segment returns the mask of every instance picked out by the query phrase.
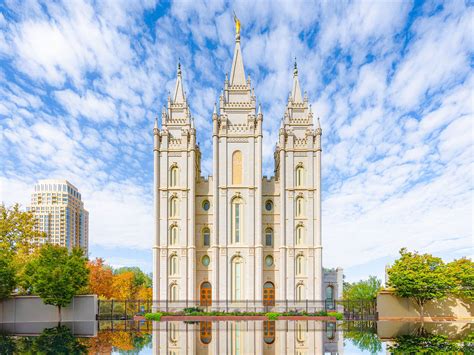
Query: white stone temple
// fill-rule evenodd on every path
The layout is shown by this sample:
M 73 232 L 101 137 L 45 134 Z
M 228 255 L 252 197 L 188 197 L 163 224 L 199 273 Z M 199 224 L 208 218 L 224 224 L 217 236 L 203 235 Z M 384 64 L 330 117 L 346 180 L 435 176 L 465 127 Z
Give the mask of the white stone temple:
M 215 307 L 239 307 L 261 305 L 292 308 L 315 307 L 318 302 L 327 304 L 342 296 L 342 269 L 324 270 L 322 266 L 321 199 L 321 130 L 319 119 L 315 121 L 307 96 L 302 94 L 295 64 L 291 88 L 274 154 L 275 176 L 268 178 L 262 175 L 262 125 L 264 117 L 252 87 L 250 77 L 246 78 L 239 34 L 237 30 L 233 60 L 230 75 L 226 75 L 222 93 L 212 115 L 213 169 L 211 177 L 201 177 L 201 152 L 196 141 L 196 132 L 184 88 L 181 68 L 178 64 L 176 85 L 161 115 L 161 129 L 156 121 L 154 128 L 154 151 L 155 237 L 153 249 L 153 299 L 162 306 L 163 302 L 177 307 L 198 304 Z

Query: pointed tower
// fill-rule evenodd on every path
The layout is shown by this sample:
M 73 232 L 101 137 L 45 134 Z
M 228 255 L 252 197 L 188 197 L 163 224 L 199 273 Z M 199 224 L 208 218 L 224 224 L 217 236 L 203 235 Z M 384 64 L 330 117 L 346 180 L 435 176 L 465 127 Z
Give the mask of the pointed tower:
M 195 240 L 195 212 L 196 178 L 200 173 L 199 159 L 200 155 L 199 148 L 196 143 L 196 132 L 184 89 L 180 62 L 178 64 L 175 88 L 168 98 L 166 107 L 163 106 L 161 130 L 155 125 L 154 131 L 155 173 L 155 229 L 154 264 L 154 286 L 154 300 L 191 300 L 195 299 L 195 265 L 196 261 Z
M 302 96 L 298 75 L 298 68 L 295 60 L 293 75 L 292 89 L 290 93 L 279 133 L 279 141 L 276 147 L 275 156 L 276 177 L 279 181 L 280 196 L 287 204 L 282 203 L 280 214 L 280 234 L 284 239 L 282 243 L 288 247 L 281 252 L 280 269 L 284 270 L 280 275 L 280 293 L 278 299 L 298 299 L 302 297 L 317 300 L 323 299 L 322 290 L 322 282 L 321 205 L 321 129 L 313 126 L 313 115 L 306 94 Z M 301 265 L 312 265 L 303 276 L 297 268 Z
M 223 91 L 219 99 L 219 112 L 213 114 L 213 176 L 212 189 L 215 201 L 213 224 L 215 232 L 212 240 L 214 245 L 212 258 L 216 262 L 211 279 L 213 299 L 229 300 L 262 299 L 262 129 L 263 113 L 256 114 L 256 101 L 251 84 L 250 78 L 246 78 L 240 38 L 240 23 L 236 18 L 236 38 L 230 75 L 226 75 Z M 247 277 L 245 282 L 233 279 L 238 272 Z M 225 275 L 234 275 L 229 278 Z

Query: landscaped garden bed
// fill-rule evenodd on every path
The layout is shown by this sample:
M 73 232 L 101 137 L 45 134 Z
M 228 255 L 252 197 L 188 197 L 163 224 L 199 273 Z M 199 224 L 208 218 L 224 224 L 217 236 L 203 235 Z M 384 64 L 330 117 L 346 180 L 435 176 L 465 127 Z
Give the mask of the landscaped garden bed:
M 331 321 L 342 320 L 343 316 L 341 313 L 321 311 L 316 313 L 311 313 L 294 311 L 281 313 L 275 312 L 226 312 L 216 311 L 206 312 L 198 308 L 188 308 L 178 312 L 165 312 L 147 313 L 144 318 L 148 320 L 159 321 L 216 321 L 239 320 L 312 320 Z

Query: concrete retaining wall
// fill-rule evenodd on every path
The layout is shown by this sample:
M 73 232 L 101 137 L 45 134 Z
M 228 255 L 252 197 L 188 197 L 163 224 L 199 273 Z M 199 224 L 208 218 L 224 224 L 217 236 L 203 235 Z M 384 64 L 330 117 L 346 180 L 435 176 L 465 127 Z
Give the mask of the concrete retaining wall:
M 428 301 L 424 308 L 424 317 L 428 319 L 439 320 L 474 320 L 473 313 L 474 307 L 474 303 L 455 297 L 448 297 L 442 300 Z M 420 315 L 419 308 L 414 302 L 409 299 L 396 297 L 391 291 L 381 291 L 377 296 L 377 311 L 379 320 L 410 320 L 419 319 Z
M 0 302 L 0 323 L 44 322 L 58 322 L 58 308 L 50 305 L 45 305 L 41 299 L 37 296 L 17 296 Z M 66 322 L 81 321 L 95 321 L 98 310 L 97 295 L 81 295 L 75 296 L 69 306 L 62 308 L 62 321 Z

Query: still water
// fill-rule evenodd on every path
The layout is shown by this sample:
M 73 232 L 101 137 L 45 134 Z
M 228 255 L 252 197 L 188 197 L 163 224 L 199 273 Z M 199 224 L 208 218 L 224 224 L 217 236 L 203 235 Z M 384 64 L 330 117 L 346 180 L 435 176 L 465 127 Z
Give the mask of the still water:
M 381 354 L 418 352 L 430 349 L 435 352 L 474 354 L 473 323 L 426 323 L 422 326 L 417 323 L 358 321 L 321 322 L 317 321 L 231 321 L 209 322 L 144 322 L 122 321 L 100 321 L 98 322 L 86 322 L 64 323 L 59 327 L 55 324 L 39 323 L 17 324 L 0 324 L 0 354 L 166 354 L 170 355 L 187 354 L 331 354 Z

